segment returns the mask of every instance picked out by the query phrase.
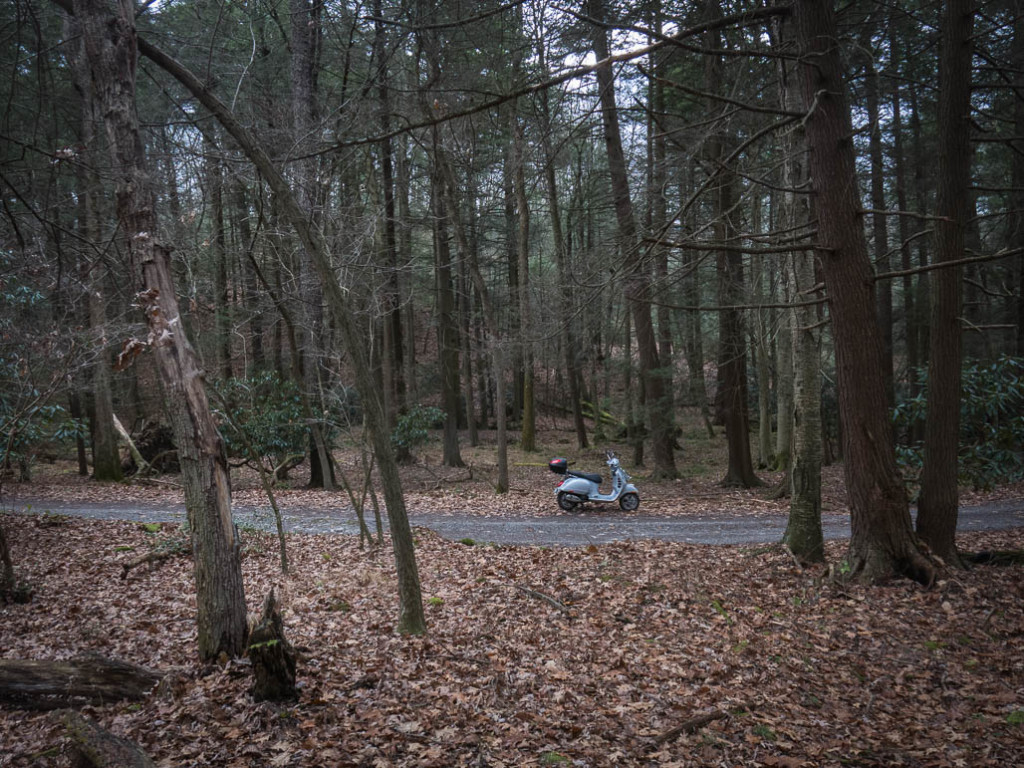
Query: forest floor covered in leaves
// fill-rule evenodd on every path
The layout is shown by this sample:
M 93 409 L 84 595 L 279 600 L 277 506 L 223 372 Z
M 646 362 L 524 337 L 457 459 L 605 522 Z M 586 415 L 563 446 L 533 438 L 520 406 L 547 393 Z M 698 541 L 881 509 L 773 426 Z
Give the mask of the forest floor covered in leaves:
M 277 588 L 288 638 L 299 648 L 300 700 L 292 705 L 254 704 L 247 692 L 252 678 L 244 660 L 202 668 L 196 661 L 194 586 L 190 559 L 178 555 L 151 572 L 140 567 L 121 579 L 123 563 L 181 537 L 179 527 L 22 514 L 0 516 L 19 573 L 36 591 L 28 605 L 0 605 L 0 658 L 62 659 L 93 651 L 167 672 L 166 681 L 146 701 L 84 708 L 101 725 L 140 744 L 161 766 L 720 766 L 1003 766 L 1024 764 L 1024 567 L 988 565 L 946 574 L 928 591 L 906 580 L 871 589 L 843 583 L 844 541 L 827 544 L 832 569 L 801 570 L 781 546 L 708 546 L 650 541 L 558 548 L 451 542 L 417 528 L 417 555 L 429 628 L 425 637 L 396 636 L 397 604 L 391 548 L 361 549 L 355 536 L 294 534 L 288 537 L 291 574 L 281 575 L 273 536 L 243 530 L 246 594 L 253 619 L 271 586 Z M 434 513 L 456 510 L 491 516 L 558 515 L 547 455 L 569 455 L 581 470 L 602 470 L 602 451 L 572 452 L 565 433 L 552 433 L 541 454 L 512 453 L 512 494 L 494 497 L 487 445 L 462 451 L 471 468 L 441 469 L 435 449 L 402 471 L 410 509 Z M 746 491 L 718 487 L 724 468 L 724 439 L 687 439 L 680 481 L 654 483 L 619 449 L 645 500 L 637 514 L 670 516 L 726 512 L 752 516 L 784 515 L 788 501 L 767 498 L 779 475 L 763 473 L 767 487 Z M 34 483 L 4 487 L 4 507 L 15 508 L 19 495 L 53 500 L 166 502 L 181 498 L 174 476 L 139 485 L 101 485 L 79 477 L 65 461 L 36 467 Z M 60 715 L 0 708 L 0 766 L 67 766 L 70 752 Z M 346 494 L 304 490 L 301 467 L 279 494 L 283 506 L 348 509 Z M 972 551 L 1024 549 L 1024 529 L 961 534 L 960 547 Z M 828 467 L 824 479 L 824 514 L 846 514 L 840 467 Z M 254 478 L 242 471 L 234 479 L 237 503 L 265 504 Z M 965 505 L 1024 496 L 1018 485 L 986 493 L 962 492 Z M 339 452 L 340 466 L 357 475 L 357 454 Z
M 20 574 L 36 587 L 32 603 L 0 607 L 0 655 L 9 658 L 65 658 L 90 650 L 168 672 L 167 683 L 142 703 L 87 707 L 86 713 L 108 729 L 137 742 L 162 766 L 239 766 L 807 765 L 1008 766 L 1024 762 L 1024 583 L 1020 566 L 985 566 L 947 575 L 928 591 L 906 580 L 874 589 L 829 580 L 823 570 L 801 570 L 780 547 L 717 547 L 651 542 L 559 549 L 463 545 L 419 529 L 417 553 L 429 625 L 426 637 L 397 637 L 393 568 L 389 548 L 362 551 L 353 537 L 298 535 L 288 538 L 293 573 L 281 576 L 273 537 L 245 532 L 243 566 L 251 612 L 274 584 L 283 605 L 286 633 L 300 651 L 301 700 L 292 705 L 253 704 L 249 696 L 250 674 L 242 662 L 204 668 L 195 664 L 194 593 L 190 560 L 178 556 L 152 572 L 139 568 L 121 580 L 121 563 L 179 534 L 174 525 L 152 533 L 133 523 L 9 515 L 1 517 Z M 67 766 L 60 716 L 0 709 L 0 766 Z M 965 534 L 962 545 L 973 550 L 1024 548 L 1024 531 Z M 830 560 L 841 564 L 843 542 L 829 544 Z

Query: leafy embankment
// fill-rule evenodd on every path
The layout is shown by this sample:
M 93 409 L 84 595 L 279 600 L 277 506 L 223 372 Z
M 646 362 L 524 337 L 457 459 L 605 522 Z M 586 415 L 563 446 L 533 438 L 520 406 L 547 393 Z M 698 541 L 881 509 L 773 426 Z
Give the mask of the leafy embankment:
M 819 572 L 801 571 L 781 549 L 638 543 L 569 549 L 495 547 L 447 542 L 421 530 L 417 548 L 431 633 L 423 638 L 396 637 L 391 552 L 366 553 L 345 537 L 297 536 L 290 539 L 293 577 L 280 578 L 272 539 L 245 533 L 245 585 L 253 613 L 275 584 L 289 638 L 299 650 L 300 701 L 288 706 L 251 703 L 247 667 L 239 662 L 204 670 L 195 665 L 191 563 L 182 556 L 120 578 L 123 562 L 147 550 L 160 535 L 128 523 L 75 520 L 40 528 L 26 515 L 2 519 L 21 575 L 36 587 L 32 604 L 0 606 L 0 656 L 60 659 L 89 649 L 170 672 L 164 684 L 146 702 L 86 708 L 102 726 L 139 743 L 160 765 L 253 766 L 804 765 L 1004 766 L 1024 763 L 1024 592 L 1022 566 L 983 566 L 945 578 L 930 592 L 906 581 L 873 590 L 838 585 Z M 67 766 L 60 715 L 0 710 L 0 766 Z M 1024 546 L 1024 531 L 964 535 L 961 544 L 972 549 L 1012 549 Z M 839 562 L 844 543 L 830 544 L 830 559 Z

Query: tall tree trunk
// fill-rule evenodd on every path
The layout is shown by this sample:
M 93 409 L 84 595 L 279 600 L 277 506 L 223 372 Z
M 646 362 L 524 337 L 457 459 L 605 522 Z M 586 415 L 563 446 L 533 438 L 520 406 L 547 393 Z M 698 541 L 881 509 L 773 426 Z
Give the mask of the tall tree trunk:
M 236 119 L 230 109 L 205 87 L 188 69 L 147 42 L 139 40 L 141 52 L 179 81 L 202 105 L 211 111 L 266 180 L 279 203 L 282 214 L 291 225 L 311 257 L 346 352 L 351 360 L 353 375 L 363 408 L 365 429 L 374 451 L 385 499 L 398 579 L 399 614 L 398 630 L 405 634 L 423 634 L 426 630 L 414 544 L 393 449 L 384 416 L 382 401 L 369 366 L 365 338 L 333 268 L 323 231 L 312 223 L 297 201 L 292 189 L 267 152 Z
M 763 484 L 755 474 L 751 452 L 747 392 L 746 340 L 742 312 L 736 307 L 744 302 L 744 267 L 741 253 L 727 246 L 736 241 L 737 229 L 734 223 L 737 181 L 735 174 L 725 165 L 726 151 L 722 127 L 714 126 L 712 135 L 706 140 L 705 151 L 710 170 L 713 194 L 714 238 L 725 247 L 716 254 L 716 265 L 719 309 L 719 362 L 716 404 L 723 418 L 728 449 L 728 467 L 722 485 L 748 488 Z M 722 77 L 720 56 L 708 56 L 705 61 L 706 87 L 712 91 L 719 87 Z M 706 46 L 719 50 L 723 45 L 721 34 L 715 30 L 706 35 Z M 719 2 L 713 2 L 706 6 L 710 19 L 717 19 L 721 13 Z
M 445 415 L 443 445 L 443 465 L 451 467 L 465 466 L 459 449 L 458 426 L 460 412 L 459 395 L 459 332 L 455 315 L 456 308 L 452 282 L 452 262 L 447 223 L 457 214 L 445 202 L 443 178 L 435 160 L 435 167 L 431 177 L 431 190 L 434 224 L 435 285 L 437 301 L 437 324 L 439 360 L 442 383 L 442 405 Z M 434 154 L 439 153 L 437 130 L 434 134 Z
M 400 138 L 397 142 L 396 174 L 397 242 L 399 266 L 405 270 L 413 260 L 410 202 L 410 166 L 406 139 Z M 418 401 L 415 344 L 416 335 L 415 306 L 411 296 L 402 297 L 400 304 L 405 307 L 402 346 L 405 392 L 404 396 L 406 403 Z M 403 284 L 399 283 L 400 291 Z
M 249 376 L 265 369 L 266 364 L 263 339 L 264 325 L 263 313 L 260 306 L 260 292 L 255 255 L 255 241 L 250 224 L 245 185 L 241 178 L 236 178 L 231 187 L 233 202 L 234 227 L 238 233 L 239 247 L 244 253 L 242 270 L 244 303 L 249 314 L 248 319 L 251 353 L 249 360 L 249 369 L 244 373 Z
M 820 324 L 817 306 L 803 304 L 811 299 L 812 288 L 816 283 L 813 251 L 794 252 L 783 266 L 783 280 L 787 285 L 786 298 L 795 305 L 784 314 L 783 323 L 787 330 L 780 334 L 779 345 L 786 344 L 790 347 L 784 355 L 780 350 L 780 369 L 785 359 L 786 370 L 779 377 L 790 380 L 785 398 L 780 394 L 778 415 L 781 433 L 783 424 L 792 437 L 785 443 L 786 457 L 784 466 L 789 481 L 790 505 L 787 527 L 783 540 L 793 554 L 803 562 L 820 562 L 824 560 L 824 546 L 821 519 L 821 475 L 822 453 Z M 784 177 L 778 229 L 791 232 L 808 225 L 811 219 L 810 200 L 804 191 L 807 187 L 805 134 L 797 127 L 788 133 L 784 145 Z M 794 66 L 783 55 L 777 62 L 780 86 L 780 100 L 787 110 L 796 111 L 801 108 L 802 100 Z M 794 28 L 787 20 L 779 20 L 780 52 L 791 54 L 794 50 Z
M 93 475 L 94 480 L 120 482 L 123 478 L 123 474 L 114 423 L 114 415 L 110 353 L 106 336 L 106 308 L 100 270 L 95 269 L 96 276 L 88 293 L 88 301 L 90 328 L 97 336 L 97 358 L 94 364 L 92 381 L 93 409 L 92 417 Z
M 669 286 L 669 248 L 662 242 L 670 225 L 667 214 L 667 145 L 665 84 L 667 51 L 653 53 L 652 69 L 655 76 L 649 84 L 648 147 L 651 168 L 649 173 L 650 231 L 659 242 L 652 246 L 655 282 L 666 292 Z M 657 339 L 660 367 L 657 374 L 663 380 L 663 413 L 672 419 L 672 441 L 675 446 L 674 415 L 675 411 L 672 312 L 667 300 L 662 300 L 657 307 Z M 655 0 L 651 12 L 652 29 L 660 36 L 663 22 L 661 0 Z
M 655 467 L 653 475 L 659 478 L 674 478 L 678 476 L 673 451 L 674 431 L 672 414 L 665 411 L 665 390 L 650 304 L 650 281 L 649 266 L 638 238 L 619 126 L 612 69 L 609 57 L 607 30 L 602 26 L 605 18 L 603 0 L 588 0 L 589 15 L 597 22 L 591 28 L 593 49 L 599 62 L 595 70 L 598 85 L 610 177 L 620 244 L 622 250 L 625 293 L 636 332 L 640 363 L 640 370 L 646 398 L 647 422 L 650 430 Z
M 209 196 L 211 233 L 209 239 L 214 272 L 215 354 L 218 374 L 225 379 L 230 379 L 232 375 L 231 346 L 231 317 L 230 313 L 227 253 L 225 245 L 223 174 L 219 150 L 210 131 L 204 134 L 204 159 L 207 187 L 206 191 Z
M 522 118 L 517 112 L 513 126 L 513 176 L 517 216 L 517 258 L 519 279 L 518 310 L 520 321 L 519 338 L 523 363 L 521 449 L 528 452 L 536 451 L 536 421 L 534 388 L 535 384 L 534 361 L 531 337 L 531 321 L 529 262 L 529 252 L 530 212 L 527 198 L 525 176 L 525 142 Z
M 299 259 L 297 281 L 298 305 L 301 309 L 302 334 L 299 342 L 302 355 L 302 379 L 300 385 L 314 405 L 310 412 L 310 486 L 334 491 L 334 473 L 324 422 L 316 414 L 324 409 L 315 405 L 320 398 L 320 344 L 323 326 L 323 289 L 314 275 L 313 257 L 304 247 Z M 316 110 L 314 82 L 314 56 L 317 31 L 313 10 L 308 0 L 289 0 L 291 23 L 291 60 L 290 73 L 294 134 L 297 147 L 307 146 L 314 130 Z M 307 158 L 295 163 L 295 189 L 299 203 L 315 227 L 316 179 L 315 161 Z
M 772 433 L 770 385 L 771 329 L 771 309 L 755 309 L 752 333 L 752 350 L 755 356 L 758 387 L 758 468 L 770 468 L 774 463 Z M 757 255 L 753 259 L 753 300 L 756 305 L 763 305 L 765 276 L 763 258 Z
M 790 507 L 787 528 L 783 540 L 797 558 L 806 562 L 824 562 L 824 546 L 821 517 L 821 465 L 822 461 L 820 328 L 812 306 L 801 306 L 793 308 L 795 331 L 793 335 L 794 385 L 794 446 L 790 476 Z M 792 258 L 792 281 L 799 301 L 809 301 L 815 282 L 812 253 L 795 253 Z
M 544 179 L 549 211 L 549 219 L 552 235 L 560 301 L 557 306 L 558 326 L 563 331 L 560 335 L 562 358 L 569 390 L 570 405 L 578 448 L 588 448 L 588 441 L 582 406 L 581 377 L 578 354 L 578 344 L 574 321 L 574 292 L 572 286 L 566 240 L 563 231 L 556 175 L 556 165 L 557 159 L 552 140 L 553 123 L 551 117 L 548 92 L 545 88 L 539 95 L 543 122 L 542 141 L 544 156 Z M 542 71 L 547 72 L 543 38 L 539 38 L 537 51 Z
M 958 462 L 962 350 L 961 309 L 963 301 L 961 267 L 947 267 L 936 270 L 932 278 L 933 290 L 924 453 L 920 495 L 918 500 L 917 533 L 948 564 L 960 564 L 955 543 L 958 509 Z M 936 265 L 962 258 L 969 211 L 971 91 L 972 30 L 975 4 L 973 0 L 947 0 L 944 17 L 940 69 L 938 185 L 934 232 Z
M 93 478 L 99 481 L 120 482 L 123 477 L 116 432 L 113 420 L 114 408 L 111 388 L 110 353 L 106 336 L 107 325 L 104 277 L 105 271 L 101 263 L 83 263 L 80 270 L 83 282 L 86 286 L 89 328 L 95 338 L 96 358 L 92 366 L 92 409 L 91 429 L 93 460 Z M 100 119 L 97 114 L 96 96 L 85 51 L 82 47 L 74 56 L 72 73 L 80 98 L 81 140 L 85 155 L 76 166 L 78 188 L 78 228 L 85 243 L 100 243 L 99 210 L 100 180 L 97 171 L 96 126 Z M 81 24 L 71 21 L 71 36 L 78 36 Z
M 476 361 L 474 339 L 474 327 L 476 323 L 474 293 L 466 259 L 460 259 L 458 280 L 461 348 L 462 352 L 462 368 L 464 387 L 465 413 L 470 445 L 476 447 L 480 444 L 476 408 L 476 388 L 474 382 L 474 371 L 481 366 Z M 476 203 L 478 196 L 475 178 L 475 172 L 471 163 L 467 176 L 467 215 L 470 225 L 467 237 L 469 250 L 476 254 L 479 244 L 474 223 L 479 219 Z
M 719 332 L 720 354 L 718 380 L 728 451 L 728 466 L 722 485 L 750 488 L 761 484 L 754 471 L 750 445 L 750 433 L 746 399 L 746 345 L 741 310 L 734 308 L 743 301 L 744 276 L 741 253 L 726 249 L 718 254 L 717 263 L 720 328 Z M 728 175 L 720 180 L 715 191 L 715 239 L 723 243 L 734 241 L 735 231 L 730 222 L 734 204 L 732 176 Z M 721 144 L 716 138 L 708 142 L 717 162 L 721 161 Z
M 1011 203 L 1006 246 L 1011 249 L 1024 247 L 1024 100 L 1021 96 L 1024 92 L 1024 0 L 1014 0 L 1012 6 L 1014 21 L 1013 31 L 1012 58 L 1015 72 L 1013 81 L 1016 97 L 1014 101 L 1014 140 L 1011 144 L 1014 150 L 1011 154 L 1011 180 L 1013 191 L 1010 197 Z M 1024 266 L 1018 258 L 1017 269 L 1018 288 L 1017 292 L 1016 337 L 1016 355 L 1024 358 Z
M 917 370 L 919 366 L 918 335 L 915 321 L 914 278 L 910 273 L 912 256 L 910 239 L 911 235 L 911 222 L 908 216 L 898 216 L 901 259 L 900 268 L 907 273 L 902 280 L 902 301 L 907 380 L 909 385 L 908 396 L 914 399 L 919 393 L 919 379 Z M 893 78 L 891 85 L 892 89 L 892 159 L 897 207 L 901 211 L 908 211 L 907 174 L 907 160 L 903 142 L 902 97 L 898 78 Z M 890 68 L 895 74 L 901 61 L 901 50 L 899 28 L 894 19 L 890 19 Z
M 518 247 L 519 232 L 516 217 L 513 145 L 511 139 L 505 147 L 502 170 L 505 234 L 506 244 L 505 248 L 508 267 L 508 283 L 509 305 L 519 308 L 520 285 Z M 524 388 L 524 370 L 521 344 L 513 343 L 507 354 L 511 362 L 511 416 L 513 422 L 521 422 L 523 404 L 522 399 Z M 509 314 L 509 341 L 521 339 L 521 314 L 517 311 Z M 517 119 L 518 104 L 514 100 L 506 112 L 510 123 Z M 496 408 L 504 408 L 503 404 L 499 403 Z
M 380 145 L 381 184 L 383 188 L 384 242 L 383 266 L 386 271 L 384 290 L 384 355 L 386 420 L 390 428 L 395 427 L 398 413 L 405 411 L 405 383 L 403 353 L 403 336 L 396 222 L 395 188 L 392 156 L 393 152 L 392 140 L 389 136 L 391 129 L 391 103 L 387 54 L 387 37 L 384 24 L 381 0 L 374 0 L 375 23 L 374 52 L 377 63 L 378 89 L 380 105 L 380 131 L 385 138 Z
M 869 40 L 864 43 L 869 56 L 865 76 L 865 90 L 869 127 L 869 150 L 871 173 L 871 206 L 875 213 L 871 214 L 874 268 L 878 273 L 890 271 L 889 247 L 885 193 L 885 175 L 881 126 L 879 116 L 880 107 L 879 76 L 873 64 Z M 876 282 L 875 286 L 878 318 L 883 344 L 883 378 L 890 407 L 895 404 L 893 357 L 893 307 L 892 282 L 887 279 Z
M 871 265 L 860 210 L 853 146 L 849 139 L 852 129 L 832 4 L 813 0 L 797 0 L 794 6 L 801 65 L 800 69 L 803 100 L 809 112 L 805 122 L 809 151 L 809 169 L 815 196 L 821 268 L 828 296 L 835 349 L 845 473 L 851 511 L 851 534 L 849 560 L 853 577 L 866 582 L 880 582 L 902 573 L 927 584 L 934 580 L 934 567 L 920 550 L 912 527 L 905 491 L 897 469 L 883 374 L 883 344 L 876 317 Z
M 780 318 L 775 348 L 775 371 L 777 426 L 774 456 L 774 469 L 787 472 L 790 468 L 793 448 L 795 422 L 793 418 L 794 398 L 795 348 L 796 318 L 795 313 L 784 311 Z M 802 299 L 791 279 L 791 270 L 784 267 L 780 272 L 780 288 L 784 301 L 797 301 Z
M 714 438 L 715 434 L 707 392 L 704 370 L 704 361 L 702 313 L 699 309 L 701 302 L 701 287 L 699 275 L 700 255 L 697 251 L 686 249 L 683 254 L 683 296 L 685 305 L 692 308 L 687 313 L 685 336 L 685 351 L 687 360 L 689 397 L 699 409 L 709 438 Z M 680 182 L 680 199 L 686 199 L 687 194 Z M 692 175 L 693 163 L 689 167 L 691 172 L 686 175 L 691 178 L 691 183 L 687 186 L 692 187 Z M 685 239 L 685 225 L 682 234 Z
M 142 267 L 143 289 L 140 293 L 170 411 L 181 465 L 194 555 L 194 569 L 197 592 L 199 654 L 203 660 L 213 660 L 223 653 L 235 657 L 243 651 L 247 633 L 246 610 L 240 563 L 240 552 L 231 513 L 230 481 L 223 442 L 212 417 L 196 355 L 183 330 L 170 269 L 170 250 L 158 240 L 154 197 L 150 186 L 135 106 L 136 33 L 134 23 L 135 4 L 124 0 L 115 6 L 105 0 L 76 0 L 73 8 L 80 21 L 94 83 L 104 115 L 113 166 L 117 177 L 117 211 L 133 267 Z

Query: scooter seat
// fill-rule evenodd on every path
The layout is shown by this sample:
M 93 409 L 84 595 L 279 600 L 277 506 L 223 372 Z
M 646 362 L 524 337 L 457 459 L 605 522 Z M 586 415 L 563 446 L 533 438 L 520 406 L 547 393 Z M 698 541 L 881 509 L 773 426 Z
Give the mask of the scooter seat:
M 588 480 L 599 485 L 602 483 L 602 478 L 600 474 L 592 473 L 587 473 L 574 470 L 568 470 L 566 474 L 575 477 Z

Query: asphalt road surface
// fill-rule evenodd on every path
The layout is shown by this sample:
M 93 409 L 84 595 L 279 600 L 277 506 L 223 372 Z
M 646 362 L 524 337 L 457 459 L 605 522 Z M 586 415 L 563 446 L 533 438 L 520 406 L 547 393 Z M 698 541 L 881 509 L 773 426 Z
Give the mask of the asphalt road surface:
M 425 527 L 450 540 L 470 538 L 477 542 L 525 545 L 568 546 L 609 543 L 614 541 L 651 539 L 699 544 L 745 544 L 778 542 L 783 534 L 787 523 L 785 515 L 757 516 L 722 513 L 692 516 L 662 517 L 604 512 L 599 509 L 578 514 L 538 517 L 492 517 L 454 512 L 446 515 L 409 513 L 411 525 Z M 185 514 L 183 505 L 164 505 L 56 502 L 21 499 L 4 506 L 11 511 L 30 514 L 58 513 L 76 517 L 151 522 L 174 522 L 184 520 Z M 1024 527 L 1024 500 L 1010 500 L 981 506 L 961 507 L 958 531 L 999 530 Z M 286 531 L 302 533 L 359 533 L 354 513 L 307 509 L 291 509 L 283 512 Z M 258 508 L 236 505 L 233 510 L 237 525 L 271 531 L 276 530 L 270 506 Z M 822 520 L 826 539 L 849 537 L 848 515 L 825 514 Z

